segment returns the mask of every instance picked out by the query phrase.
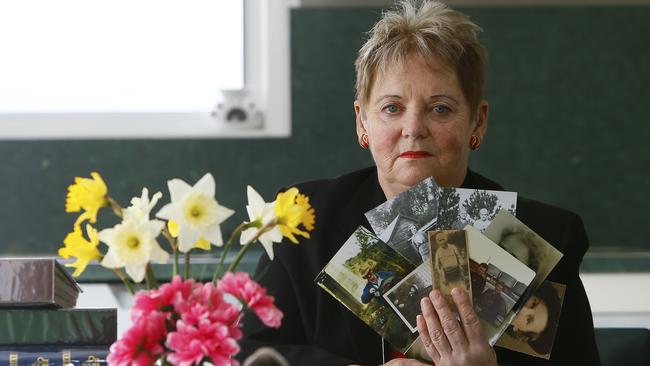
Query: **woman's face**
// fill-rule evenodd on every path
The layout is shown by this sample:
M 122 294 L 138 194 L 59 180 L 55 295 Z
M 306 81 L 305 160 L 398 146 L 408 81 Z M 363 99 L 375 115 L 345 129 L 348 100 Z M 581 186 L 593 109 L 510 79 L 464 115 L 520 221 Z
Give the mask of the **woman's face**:
M 539 335 L 546 328 L 548 321 L 548 310 L 546 304 L 539 298 L 535 296 L 531 296 L 530 298 L 517 316 L 513 320 L 511 324 L 515 331 L 531 332 Z
M 405 62 L 390 65 L 385 73 L 377 75 L 369 94 L 367 104 L 362 106 L 356 100 L 355 105 L 358 136 L 367 134 L 371 153 L 378 169 L 379 182 L 386 195 L 390 198 L 408 189 L 426 177 L 433 176 L 439 185 L 457 187 L 461 185 L 466 174 L 470 137 L 473 133 L 482 138 L 486 130 L 488 105 L 483 101 L 476 114 L 476 121 L 471 120 L 472 114 L 455 72 L 437 59 L 433 58 L 430 66 L 418 57 L 408 57 Z
M 520 240 L 517 239 L 518 235 L 514 234 L 515 235 L 508 235 L 505 239 L 500 242 L 500 246 L 502 247 L 521 262 L 529 266 L 530 260 L 530 251 L 528 247 L 523 244 Z

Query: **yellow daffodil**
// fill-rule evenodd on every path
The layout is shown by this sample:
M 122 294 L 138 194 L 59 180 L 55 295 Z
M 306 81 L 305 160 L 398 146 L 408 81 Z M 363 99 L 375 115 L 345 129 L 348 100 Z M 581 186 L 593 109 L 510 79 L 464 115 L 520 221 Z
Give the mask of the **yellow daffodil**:
M 169 220 L 167 224 L 167 227 L 171 235 L 171 236 L 175 238 L 178 237 L 179 227 L 178 223 L 173 220 Z M 196 248 L 204 250 L 210 250 L 211 245 L 210 244 L 205 238 L 201 237 L 194 245 L 193 247 Z
M 106 198 L 107 188 L 101 176 L 96 172 L 91 172 L 92 179 L 88 178 L 75 177 L 75 183 L 69 186 L 66 201 L 66 212 L 78 212 L 83 209 L 84 211 L 75 222 L 75 226 L 79 226 L 83 221 L 87 220 L 91 223 L 95 223 L 97 214 L 100 208 L 107 205 L 108 202 Z
M 171 179 L 168 183 L 172 202 L 165 206 L 157 213 L 157 217 L 175 221 L 178 225 L 178 242 L 179 250 L 185 253 L 192 249 L 201 238 L 218 246 L 224 245 L 221 233 L 220 224 L 232 215 L 234 211 L 218 204 L 214 197 L 215 191 L 215 182 L 213 176 L 209 173 L 203 176 L 193 187 L 179 179 Z
M 89 225 L 86 225 L 86 231 L 89 239 L 89 241 L 85 239 L 79 226 L 76 226 L 73 232 L 68 234 L 64 240 L 64 247 L 59 248 L 58 255 L 66 259 L 72 256 L 78 259 L 75 262 L 66 264 L 66 266 L 76 268 L 73 274 L 74 277 L 78 277 L 85 270 L 90 260 L 97 260 L 101 259 L 101 254 L 97 248 L 99 243 L 99 239 L 97 231 Z
M 315 213 L 309 202 L 309 198 L 307 196 L 300 194 L 297 188 L 293 187 L 284 192 L 278 194 L 275 202 L 274 211 L 278 221 L 279 228 L 283 236 L 286 237 L 297 245 L 298 241 L 294 234 L 302 236 L 306 238 L 310 238 L 308 231 L 313 230 L 315 222 Z M 303 229 L 298 227 L 302 225 Z
M 248 204 L 246 208 L 250 219 L 250 223 L 255 223 L 257 227 L 252 227 L 245 230 L 241 233 L 240 240 L 241 244 L 247 244 L 258 234 L 259 230 L 273 222 L 276 218 L 274 211 L 274 203 L 266 203 L 262 197 L 249 185 L 247 189 Z M 281 242 L 283 236 L 278 226 L 276 225 L 259 236 L 257 240 L 261 243 L 267 254 L 272 261 L 274 257 L 273 244 Z

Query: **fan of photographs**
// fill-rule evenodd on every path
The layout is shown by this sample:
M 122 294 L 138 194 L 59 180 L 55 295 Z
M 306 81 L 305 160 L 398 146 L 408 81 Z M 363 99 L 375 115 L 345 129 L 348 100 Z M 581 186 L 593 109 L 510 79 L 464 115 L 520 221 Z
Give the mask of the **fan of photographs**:
M 398 350 L 414 358 L 430 361 L 419 339 L 416 327 L 416 317 L 420 312 L 420 300 L 434 288 L 440 290 L 452 307 L 451 290 L 458 287 L 469 293 L 490 344 L 546 359 L 550 356 L 566 287 L 544 280 L 563 256 L 560 252 L 516 218 L 517 192 L 438 187 L 433 178 L 427 178 L 410 189 L 367 212 L 366 217 L 375 234 L 362 227 L 358 227 L 316 278 L 316 283 L 339 301 Z

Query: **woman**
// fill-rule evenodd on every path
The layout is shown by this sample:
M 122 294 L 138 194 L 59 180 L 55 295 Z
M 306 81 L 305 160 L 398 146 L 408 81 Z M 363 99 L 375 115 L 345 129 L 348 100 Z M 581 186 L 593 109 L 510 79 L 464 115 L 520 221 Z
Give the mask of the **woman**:
M 261 284 L 268 288 L 285 314 L 282 327 L 276 330 L 263 328 L 252 317 L 244 319 L 245 335 L 242 356 L 263 345 L 271 345 L 285 355 L 293 365 L 320 365 L 381 364 L 390 347 L 381 338 L 330 295 L 316 286 L 313 279 L 360 224 L 368 227 L 364 213 L 413 186 L 426 177 L 433 176 L 440 186 L 496 190 L 504 190 L 501 186 L 467 169 L 470 150 L 478 150 L 485 134 L 488 121 L 488 103 L 483 99 L 484 69 L 484 50 L 475 37 L 478 27 L 464 15 L 436 2 L 424 2 L 418 5 L 413 2 L 402 2 L 397 10 L 385 13 L 372 30 L 356 61 L 357 97 L 354 106 L 359 144 L 371 153 L 375 166 L 332 179 L 307 182 L 296 186 L 310 197 L 318 216 L 318 224 L 310 238 L 297 246 L 277 245 L 275 260 L 261 259 L 257 269 Z M 520 219 L 565 254 L 548 279 L 567 285 L 567 295 L 550 364 L 569 364 L 572 353 L 580 353 L 582 364 L 599 365 L 589 304 L 578 274 L 578 266 L 588 245 L 581 221 L 575 214 L 521 197 L 517 208 Z M 495 351 L 486 341 L 467 294 L 463 291 L 452 292 L 463 323 L 458 323 L 440 292 L 434 291 L 422 300 L 422 316 L 418 317 L 418 328 L 427 352 L 437 365 L 495 365 L 498 358 L 500 364 L 549 364 L 528 356 L 500 348 Z M 419 365 L 418 361 L 402 359 L 390 361 L 390 365 Z
M 549 354 L 552 351 L 555 325 L 560 317 L 562 304 L 557 291 L 549 282 L 544 282 L 528 300 L 517 316 L 514 319 L 506 331 L 509 336 L 521 342 L 525 342 L 537 353 L 541 355 Z

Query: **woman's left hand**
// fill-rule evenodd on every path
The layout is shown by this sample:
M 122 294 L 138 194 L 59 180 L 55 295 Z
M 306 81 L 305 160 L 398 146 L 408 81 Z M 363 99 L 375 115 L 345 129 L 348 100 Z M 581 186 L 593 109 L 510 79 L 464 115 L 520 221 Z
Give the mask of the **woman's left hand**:
M 469 365 L 492 366 L 497 365 L 495 351 L 488 343 L 478 317 L 474 311 L 467 293 L 459 288 L 454 288 L 451 293 L 459 313 L 461 322 L 457 321 L 453 312 L 445 299 L 439 291 L 435 290 L 430 293 L 428 298 L 423 298 L 421 302 L 422 315 L 417 316 L 418 330 L 423 344 L 427 352 L 437 366 L 452 366 Z

